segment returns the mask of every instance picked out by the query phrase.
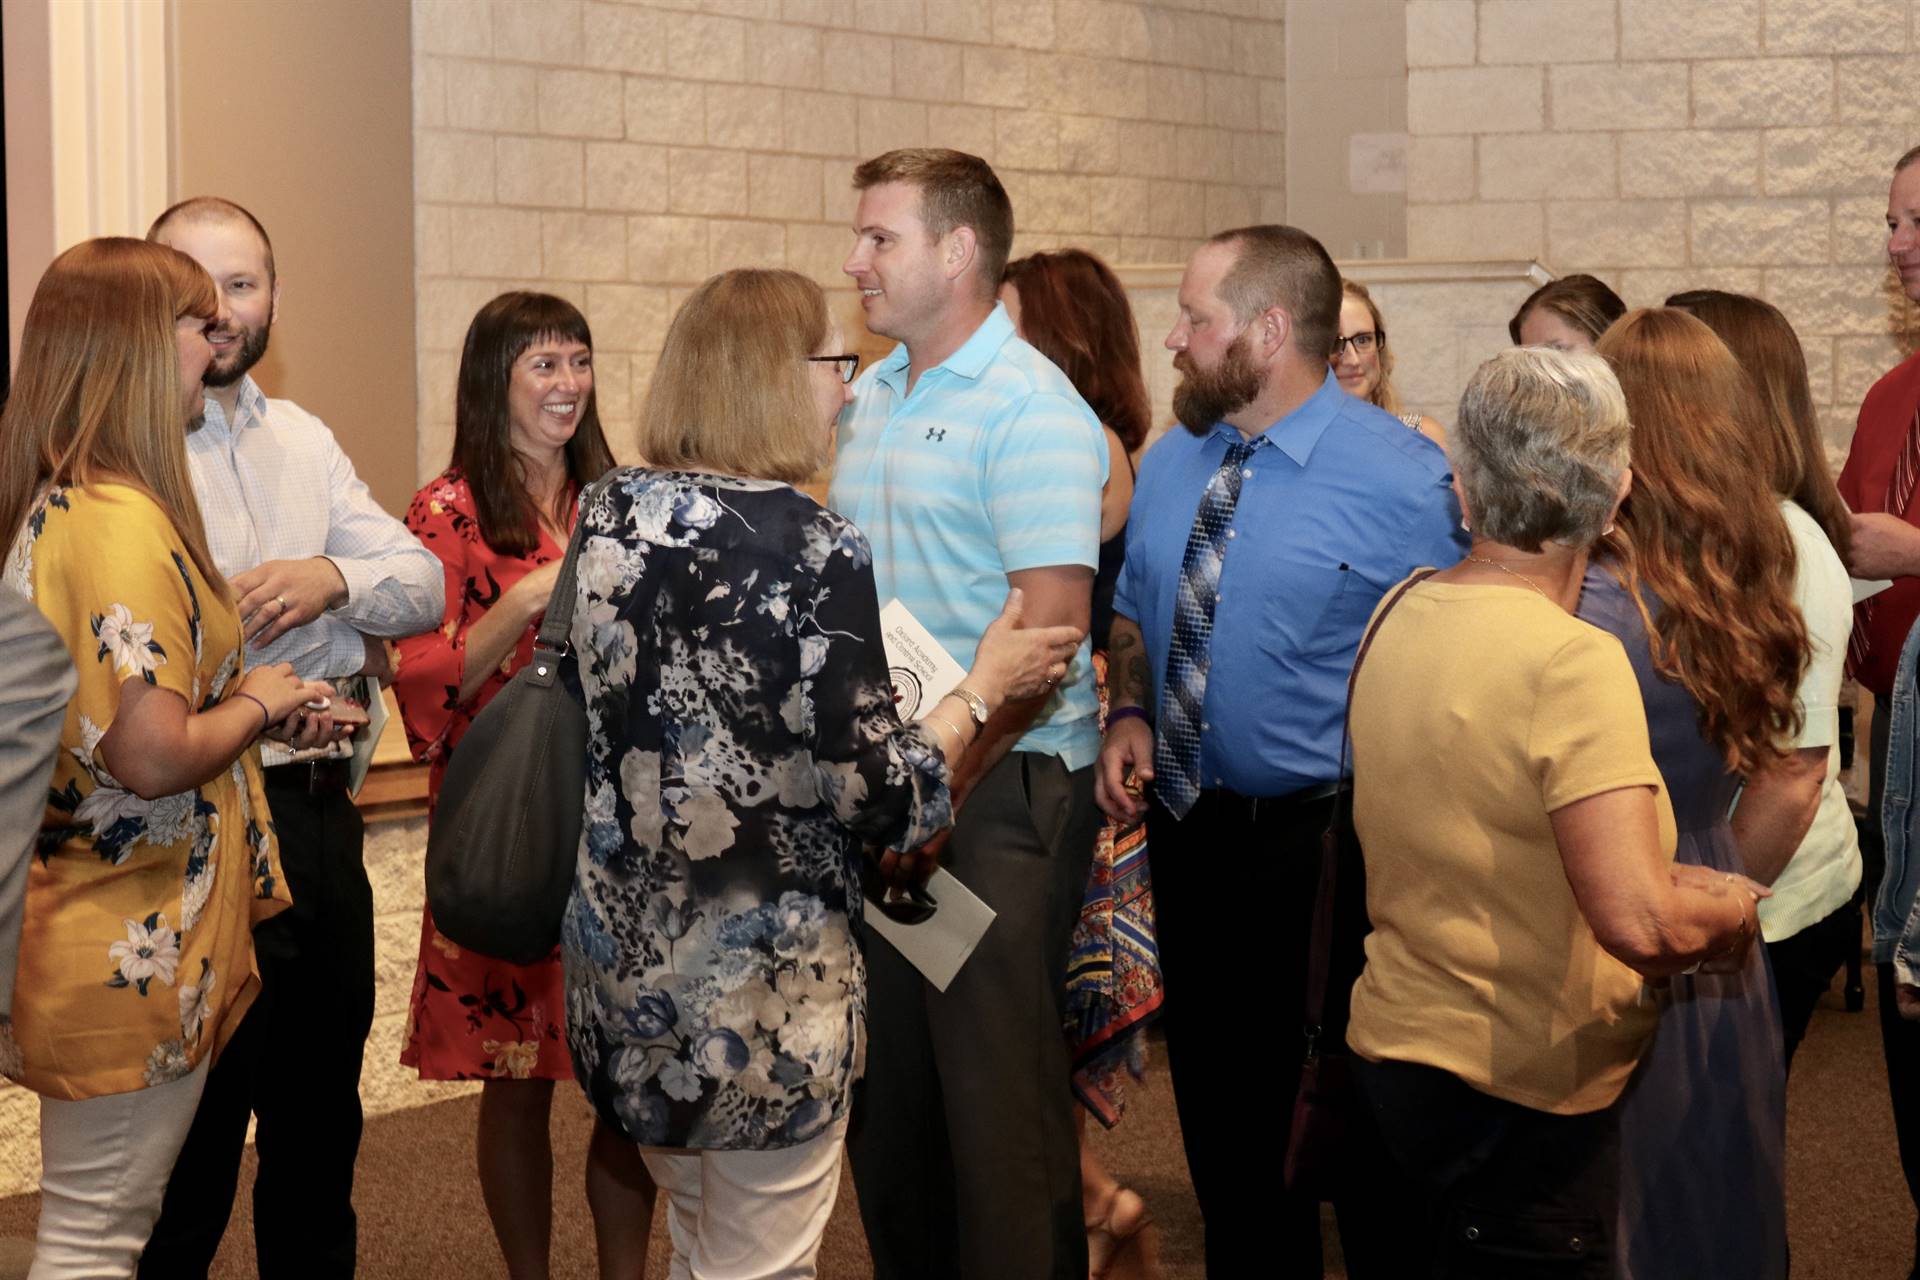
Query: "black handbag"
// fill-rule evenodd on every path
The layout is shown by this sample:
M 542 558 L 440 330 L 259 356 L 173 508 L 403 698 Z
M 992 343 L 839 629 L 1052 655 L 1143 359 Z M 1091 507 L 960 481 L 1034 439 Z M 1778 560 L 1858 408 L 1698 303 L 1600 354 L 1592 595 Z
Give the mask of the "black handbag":
M 464 948 L 519 965 L 545 959 L 557 944 L 574 874 L 583 823 L 587 732 L 584 707 L 559 679 L 575 605 L 576 562 L 583 541 L 586 513 L 609 481 L 604 478 L 581 493 L 575 526 L 535 642 L 532 659 L 478 715 L 453 752 L 444 776 L 429 833 L 425 872 L 427 899 L 436 930 Z
M 1335 891 L 1343 813 L 1350 824 L 1351 795 L 1336 795 L 1332 820 L 1322 836 L 1322 864 L 1312 924 L 1306 996 L 1305 1055 L 1292 1112 L 1288 1143 L 1283 1162 L 1283 1184 L 1294 1194 L 1327 1202 L 1350 1188 L 1354 1179 L 1355 1129 L 1365 1127 L 1363 1099 L 1359 1095 L 1345 1043 L 1325 1043 L 1324 1010 L 1332 969 Z M 1436 571 L 1427 569 L 1404 582 L 1375 617 L 1360 644 L 1349 679 L 1341 749 L 1340 776 L 1345 776 L 1353 690 L 1359 669 L 1381 624 L 1406 592 Z

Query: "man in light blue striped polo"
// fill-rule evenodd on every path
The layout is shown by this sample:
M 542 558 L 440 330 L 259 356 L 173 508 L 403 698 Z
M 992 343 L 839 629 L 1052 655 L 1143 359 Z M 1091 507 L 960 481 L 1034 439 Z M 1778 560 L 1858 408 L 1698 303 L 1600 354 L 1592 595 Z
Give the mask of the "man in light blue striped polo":
M 887 856 L 883 867 L 899 879 L 924 873 L 936 857 L 998 913 L 982 942 L 944 993 L 934 990 L 899 954 L 867 932 L 869 1055 L 849 1138 L 855 1181 L 879 1280 L 1024 1277 L 1082 1280 L 1088 1268 L 1061 1006 L 1066 958 L 1098 828 L 1090 769 L 1100 747 L 1089 652 L 1084 643 L 1060 686 L 1049 697 L 1012 703 L 988 720 L 952 778 L 957 821 L 944 847 Z M 1020 337 L 996 295 L 1013 236 L 1011 204 L 991 167 L 977 157 L 938 148 L 887 152 L 855 169 L 857 243 L 844 268 L 859 286 L 868 329 L 902 344 L 863 378 L 842 418 L 829 503 L 870 537 L 880 599 L 895 596 L 964 665 L 1012 586 L 1024 590 L 1026 623 L 1088 625 L 1108 452 L 1099 424 L 1066 377 Z

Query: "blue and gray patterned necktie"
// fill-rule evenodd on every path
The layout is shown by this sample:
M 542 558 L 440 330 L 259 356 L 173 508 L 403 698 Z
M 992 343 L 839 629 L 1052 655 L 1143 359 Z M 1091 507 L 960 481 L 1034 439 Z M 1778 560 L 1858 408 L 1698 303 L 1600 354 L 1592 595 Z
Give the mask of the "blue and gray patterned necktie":
M 1234 442 L 1202 495 L 1184 552 L 1154 750 L 1155 783 L 1159 799 L 1175 817 L 1185 817 L 1199 796 L 1202 716 L 1210 662 L 1210 644 L 1228 535 L 1244 475 L 1244 465 L 1265 438 Z

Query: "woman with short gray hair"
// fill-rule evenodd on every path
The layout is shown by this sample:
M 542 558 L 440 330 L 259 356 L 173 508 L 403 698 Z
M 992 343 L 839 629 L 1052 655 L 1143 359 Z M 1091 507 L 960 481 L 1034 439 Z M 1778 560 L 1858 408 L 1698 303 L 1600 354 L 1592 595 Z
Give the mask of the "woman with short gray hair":
M 1618 1177 L 1617 1102 L 1656 1025 L 1643 979 L 1738 962 L 1754 938 L 1758 885 L 1672 865 L 1676 831 L 1629 661 L 1616 640 L 1573 616 L 1589 556 L 1630 488 L 1628 412 L 1608 364 L 1594 355 L 1518 348 L 1484 363 L 1468 385 L 1448 447 L 1473 550 L 1458 566 L 1417 574 L 1379 614 L 1354 676 L 1351 710 L 1355 826 L 1365 853 L 1371 933 L 1348 1032 L 1363 1093 L 1406 1179 L 1437 1275 L 1511 1273 L 1551 1261 L 1571 1275 L 1610 1276 Z

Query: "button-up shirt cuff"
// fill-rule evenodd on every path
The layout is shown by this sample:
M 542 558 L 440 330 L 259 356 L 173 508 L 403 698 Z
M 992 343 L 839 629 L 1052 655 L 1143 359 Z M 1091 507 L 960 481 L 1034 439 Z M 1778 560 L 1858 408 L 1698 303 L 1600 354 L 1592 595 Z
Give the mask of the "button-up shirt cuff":
M 363 600 L 376 583 L 379 575 L 373 565 L 366 561 L 337 556 L 325 556 L 340 573 L 346 585 L 348 598 L 335 608 L 343 612 L 352 609 Z
M 364 634 L 348 625 L 342 623 L 329 628 L 328 669 L 334 677 L 358 674 L 365 667 L 367 659 L 366 638 Z

